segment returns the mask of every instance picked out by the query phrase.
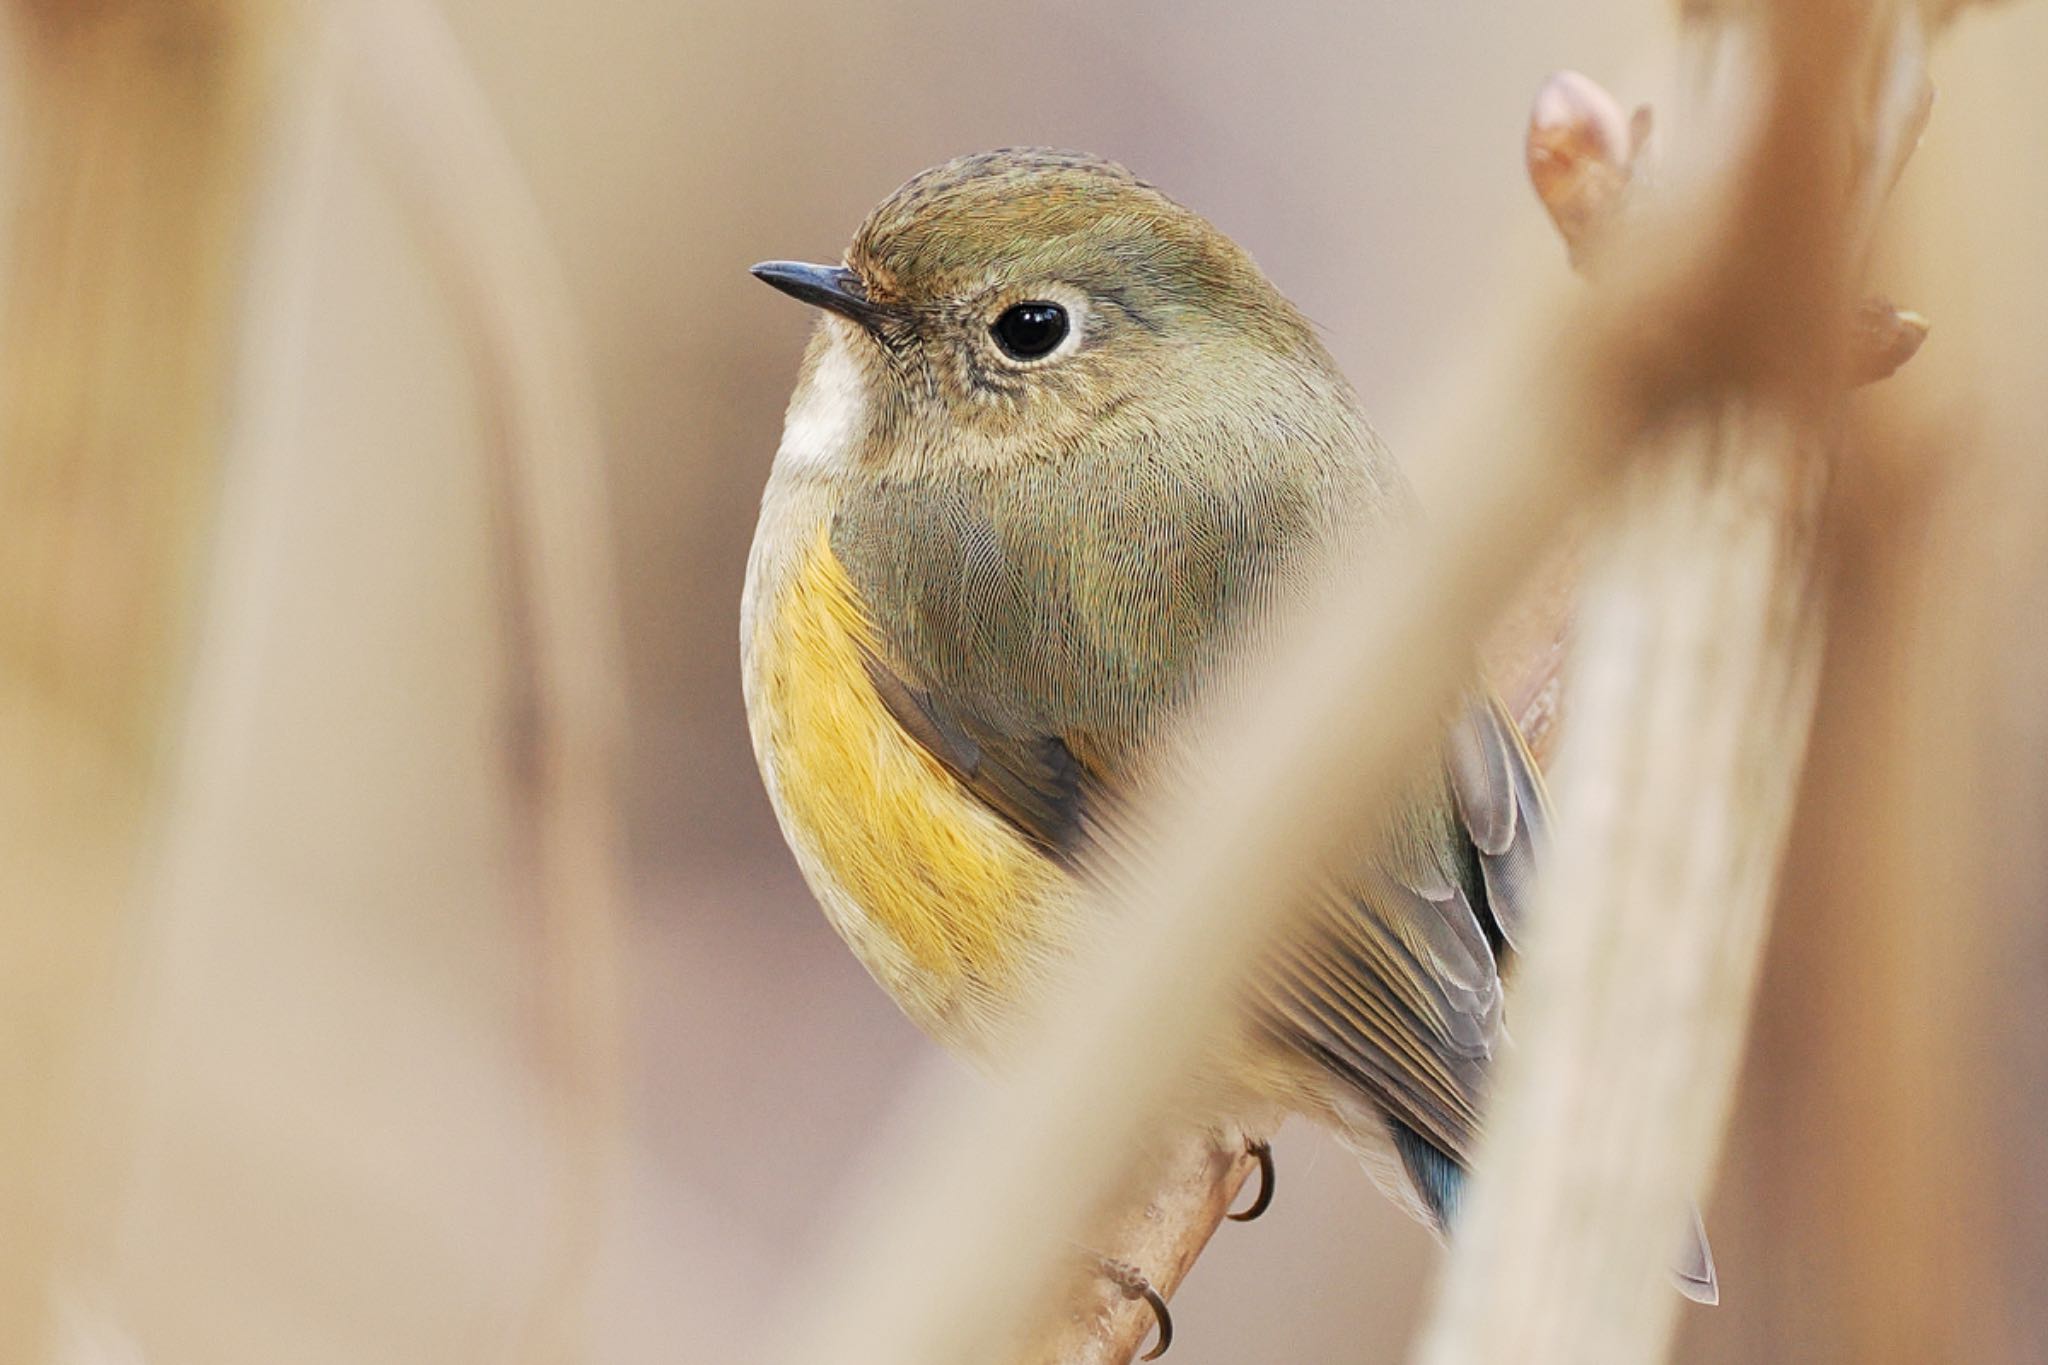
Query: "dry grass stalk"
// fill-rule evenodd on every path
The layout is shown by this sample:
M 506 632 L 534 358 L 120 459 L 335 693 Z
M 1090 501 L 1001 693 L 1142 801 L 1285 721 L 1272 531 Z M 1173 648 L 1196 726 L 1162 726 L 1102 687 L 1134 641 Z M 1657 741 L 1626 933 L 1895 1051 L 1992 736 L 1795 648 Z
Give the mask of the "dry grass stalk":
M 928 1097 L 910 1123 L 903 1177 L 885 1184 L 863 1209 L 780 1358 L 923 1364 L 987 1357 L 1063 1279 L 1057 1247 L 1127 1179 L 1131 1154 L 1176 1097 L 1226 1018 L 1239 972 L 1337 838 L 1373 820 L 1439 723 L 1442 707 L 1469 667 L 1469 642 L 1567 518 L 1622 461 L 1651 420 L 1672 411 L 1680 359 L 1698 384 L 1703 359 L 1740 374 L 1776 333 L 1726 301 L 1750 296 L 1759 268 L 1784 263 L 1786 249 L 1754 250 L 1806 201 L 1751 192 L 1728 210 L 1655 223 L 1614 266 L 1613 285 L 1513 336 L 1541 369 L 1489 371 L 1451 411 L 1462 425 L 1449 437 L 1423 445 L 1410 462 L 1435 521 L 1396 561 L 1378 564 L 1370 601 L 1338 603 L 1293 633 L 1245 704 L 1205 729 L 1207 770 L 1231 779 L 1164 794 L 1148 842 L 1120 882 L 1114 939 L 1077 968 L 1078 989 L 1062 1002 L 1002 1093 Z M 1792 134 L 1809 103 L 1790 82 L 1770 84 L 1764 114 Z M 1735 156 L 1727 183 L 1782 188 L 1767 166 Z M 1646 338 L 1638 318 L 1669 320 Z
M 146 855 L 166 750 L 175 734 L 216 483 L 232 344 L 233 302 L 280 6 L 216 0 L 200 3 L 17 3 L 11 6 L 21 120 L 7 265 L 5 347 L 0 359 L 0 583 L 0 867 L 7 869 L 6 912 L 0 919 L 0 1094 L 0 1359 L 41 1360 L 48 1340 L 53 1283 L 68 1259 L 101 1234 L 106 1171 L 80 1171 L 77 1105 L 96 1084 L 82 1074 L 90 1048 L 105 1040 L 134 931 L 135 873 Z
M 2048 180 L 2009 157 L 2009 129 L 2042 125 L 2048 106 L 2038 82 L 2040 12 L 1983 17 L 1946 61 L 1941 154 L 1916 167 L 1901 203 L 1915 291 L 1942 298 L 1940 352 L 1849 430 L 1850 463 L 1829 496 L 1831 635 L 1810 781 L 1795 828 L 1791 870 L 1759 1005 L 1757 1055 L 1799 1083 L 1759 1088 L 1751 1178 L 1768 1213 L 1768 1264 L 1758 1269 L 1757 1339 L 1799 1343 L 1811 1357 L 1877 1362 L 2040 1360 L 2048 1343 L 2038 1286 L 2047 1239 L 2036 1194 L 2042 1097 L 2042 850 L 2041 589 L 2042 444 L 2039 228 L 2048 215 Z
M 624 702 L 598 424 L 567 290 L 524 181 L 453 36 L 435 10 L 414 0 L 369 0 L 350 9 L 361 101 L 401 196 L 421 225 L 464 329 L 486 407 L 500 603 L 508 646 L 508 758 L 519 815 L 517 855 L 543 944 L 544 1002 L 560 1155 L 554 1226 L 530 1320 L 516 1328 L 520 1358 L 541 1361 L 581 1358 L 587 1338 L 586 1302 L 612 1186 L 623 1119 L 619 955 L 623 901 L 614 814 L 613 771 Z
M 1670 456 L 1633 486 L 1581 607 L 1569 710 L 1599 720 L 1568 730 L 1558 776 L 1561 861 L 1544 890 L 1543 930 L 1525 963 L 1518 1022 L 1522 1046 L 1504 1068 L 1456 1256 L 1419 1358 L 1433 1365 L 1511 1358 L 1529 1362 L 1661 1359 L 1679 1303 L 1665 1279 L 1682 1227 L 1681 1191 L 1705 1188 L 1720 1144 L 1759 963 L 1774 875 L 1787 837 L 1818 677 L 1820 629 L 1813 580 L 1819 414 L 1805 412 L 1797 392 L 1759 385 L 1708 407 L 1674 433 Z M 1771 175 L 1753 193 L 1776 201 L 1789 222 L 1830 220 L 1830 208 L 1784 178 L 1804 174 L 1828 194 L 1846 183 L 1832 162 L 1866 85 L 1875 90 L 1870 137 L 1840 231 L 1798 233 L 1771 272 L 1823 306 L 1844 291 L 1879 205 L 1917 135 L 1923 77 L 1916 22 L 1894 10 L 1873 35 L 1848 11 L 1795 13 L 1789 5 L 1774 23 L 1776 80 L 1796 83 L 1763 126 Z M 1847 330 L 1776 338 L 1779 364 L 1813 375 L 1856 344 Z M 1741 52 L 1709 15 L 1693 36 L 1705 67 Z
M 1792 431 L 1741 424 L 1732 408 L 1688 428 L 1668 453 L 1674 467 L 1645 471 L 1625 502 L 1581 601 L 1567 707 L 1584 721 L 1567 729 L 1558 766 L 1560 852 L 1538 942 L 1524 966 L 1517 1021 L 1522 1049 L 1507 1066 L 1453 1268 L 1423 1360 L 1653 1360 L 1679 1300 L 1667 1281 L 1684 1225 L 1680 1190 L 1707 1165 L 1729 1095 L 1812 703 L 1818 638 L 1806 577 L 1810 547 L 1785 531 L 1784 514 L 1805 504 Z M 1667 802 L 1643 798 L 1664 788 L 1688 807 L 1675 829 Z M 1676 1116 L 1698 1126 L 1691 1138 L 1671 1130 Z M 1601 913 L 1574 913 L 1567 894 Z
M 1772 969 L 1786 991 L 1762 1010 L 1758 1027 L 1801 1082 L 1775 1095 L 1774 1166 L 1762 1178 L 1783 1243 L 1763 1268 L 1799 1291 L 1769 1293 L 1757 1307 L 1777 1340 L 1801 1342 L 1826 1358 L 1889 1362 L 2021 1360 L 2037 1354 L 2007 1337 L 2006 1272 L 1994 1211 L 2011 1195 L 1995 1179 L 1994 1069 L 1963 1062 L 1986 1050 L 1979 1000 L 2004 948 L 1988 934 L 1986 880 L 1997 853 L 1982 847 L 1971 736 L 1995 654 L 1980 633 L 1984 614 L 1953 604 L 1992 598 L 1983 563 L 1951 538 L 1967 531 L 1932 476 L 1934 463 L 1959 454 L 1948 422 L 1893 406 L 1881 423 L 1858 423 L 1858 456 L 1893 469 L 1846 476 L 1830 501 L 1830 639 L 1811 779 L 1804 793 Z

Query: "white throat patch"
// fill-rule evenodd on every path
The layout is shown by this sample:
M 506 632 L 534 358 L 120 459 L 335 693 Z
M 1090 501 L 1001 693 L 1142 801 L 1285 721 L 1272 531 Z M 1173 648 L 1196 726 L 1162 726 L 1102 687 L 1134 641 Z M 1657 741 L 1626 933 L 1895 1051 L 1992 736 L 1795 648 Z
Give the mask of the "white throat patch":
M 827 342 L 808 378 L 792 398 L 776 458 L 778 465 L 794 470 L 829 471 L 846 465 L 867 400 L 865 381 L 850 352 L 846 339 L 834 328 L 827 333 Z

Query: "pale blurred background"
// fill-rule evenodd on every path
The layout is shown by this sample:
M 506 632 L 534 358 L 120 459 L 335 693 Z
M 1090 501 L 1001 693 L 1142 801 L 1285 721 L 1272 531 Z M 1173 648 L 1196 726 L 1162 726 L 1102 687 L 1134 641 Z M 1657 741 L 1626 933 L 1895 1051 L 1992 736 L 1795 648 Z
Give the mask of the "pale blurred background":
M 1397 453 L 1425 414 L 1433 374 L 1487 335 L 1490 310 L 1508 281 L 1567 273 L 1562 252 L 1523 180 L 1520 139 L 1531 93 L 1560 65 L 1590 71 L 1626 100 L 1647 96 L 1669 37 L 1664 7 L 1629 2 L 959 4 L 453 0 L 447 11 L 528 176 L 566 273 L 595 376 L 615 522 L 630 698 L 623 796 L 630 859 L 628 1192 L 606 1230 L 598 1313 L 605 1361 L 748 1361 L 829 1229 L 913 1069 L 934 1054 L 849 957 L 814 908 L 774 827 L 748 749 L 737 676 L 737 601 L 754 510 L 810 316 L 746 276 L 755 259 L 833 259 L 869 206 L 915 170 L 956 154 L 1003 144 L 1058 143 L 1120 159 L 1236 236 L 1318 324 Z M 263 287 L 248 300 L 250 355 L 194 711 L 152 931 L 132 1196 L 110 1285 L 80 1288 L 87 1335 L 129 1334 L 154 1362 L 428 1361 L 481 1358 L 503 1339 L 536 1275 L 550 1169 L 537 1072 L 532 931 L 510 916 L 497 730 L 502 682 L 490 589 L 478 395 L 442 292 L 344 102 L 292 112 L 280 184 L 258 230 L 260 260 L 309 231 L 314 269 L 289 307 Z M 1177 1300 L 1176 1363 L 1401 1360 L 1439 1253 L 1340 1150 L 1299 1128 L 1281 1139 L 1278 1204 L 1257 1224 L 1225 1227 Z M 1726 1295 L 1717 1313 L 1688 1310 L 1688 1359 L 1802 1359 L 1791 1344 L 1755 1338 L 1753 1179 L 1742 1125 L 1710 1214 Z M 1958 42 L 2025 40 L 2048 52 L 2040 5 L 1968 25 Z M 2000 91 L 1944 88 L 1932 145 Z M 1745 1094 L 1786 1081 L 1766 1064 Z

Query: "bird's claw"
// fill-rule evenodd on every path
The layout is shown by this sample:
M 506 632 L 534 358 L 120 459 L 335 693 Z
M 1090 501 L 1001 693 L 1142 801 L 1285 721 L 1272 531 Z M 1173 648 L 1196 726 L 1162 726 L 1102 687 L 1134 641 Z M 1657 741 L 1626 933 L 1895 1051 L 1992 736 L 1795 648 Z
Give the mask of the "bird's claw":
M 1144 1299 L 1153 1311 L 1157 1329 L 1157 1343 L 1140 1358 L 1146 1361 L 1156 1360 L 1167 1350 L 1173 1338 L 1172 1318 L 1164 1298 L 1140 1269 L 1129 1263 L 1104 1256 L 1097 1259 L 1101 1273 L 1129 1300 Z
M 1268 1210 L 1273 1200 L 1276 1181 L 1276 1169 L 1270 1143 L 1264 1140 L 1248 1140 L 1245 1149 L 1259 1162 L 1260 1187 L 1252 1204 L 1241 1212 L 1234 1212 L 1227 1215 L 1232 1221 L 1249 1222 L 1259 1217 Z

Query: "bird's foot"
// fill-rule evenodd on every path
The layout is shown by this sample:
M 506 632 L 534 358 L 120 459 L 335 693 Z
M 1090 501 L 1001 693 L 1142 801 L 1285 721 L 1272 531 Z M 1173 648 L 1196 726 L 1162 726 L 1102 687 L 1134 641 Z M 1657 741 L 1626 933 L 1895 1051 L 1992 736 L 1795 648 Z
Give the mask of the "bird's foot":
M 1100 1273 L 1129 1300 L 1144 1299 L 1153 1311 L 1157 1329 L 1157 1341 L 1153 1348 L 1140 1358 L 1146 1361 L 1156 1360 L 1167 1350 L 1173 1338 L 1173 1321 L 1165 1300 L 1142 1271 L 1130 1263 L 1097 1254 L 1096 1261 Z

